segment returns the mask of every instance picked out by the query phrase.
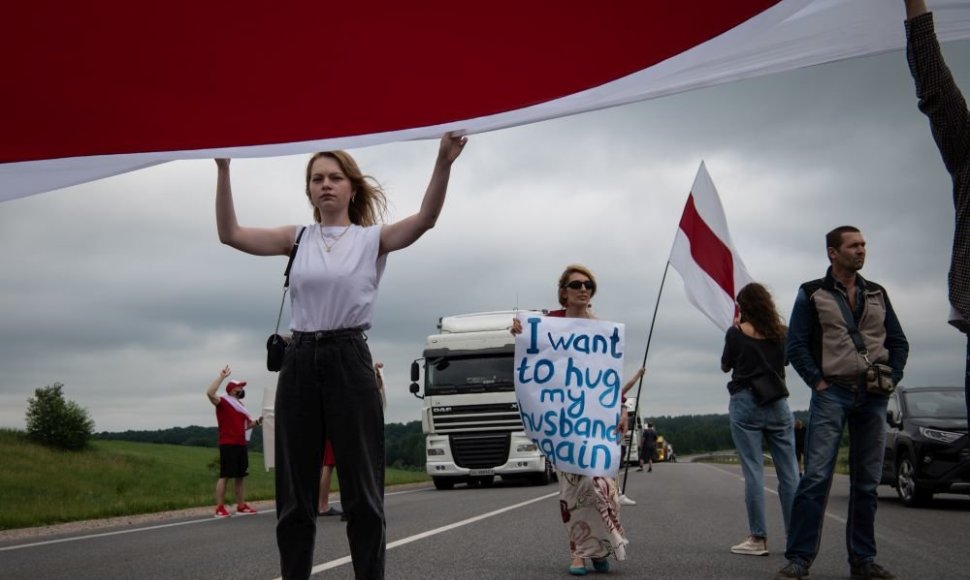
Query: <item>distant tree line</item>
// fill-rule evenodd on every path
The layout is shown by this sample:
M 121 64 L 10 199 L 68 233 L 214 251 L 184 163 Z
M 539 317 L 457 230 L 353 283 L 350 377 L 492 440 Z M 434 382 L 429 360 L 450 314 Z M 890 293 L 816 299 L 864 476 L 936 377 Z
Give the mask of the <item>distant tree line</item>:
M 130 430 L 122 432 L 102 432 L 95 434 L 94 439 L 117 440 L 146 443 L 166 444 L 205 447 L 218 447 L 218 431 L 217 427 L 194 426 L 176 427 L 158 430 Z M 263 435 L 261 427 L 252 430 L 252 437 L 249 445 L 249 449 L 256 452 L 263 452 Z
M 680 456 L 704 453 L 723 450 L 729 450 L 734 448 L 730 430 L 729 414 L 709 414 L 707 415 L 696 415 L 645 417 L 646 422 L 653 423 L 658 434 L 673 446 L 675 453 Z M 807 411 L 795 411 L 795 418 L 807 422 Z
M 120 432 L 101 432 L 94 435 L 95 439 L 111 440 L 206 447 L 218 447 L 218 431 L 216 427 L 189 426 L 155 430 L 131 430 Z M 405 469 L 424 469 L 425 446 L 420 421 L 415 421 L 405 424 L 395 423 L 385 424 L 386 442 L 386 461 L 389 466 Z M 263 452 L 263 433 L 261 428 L 256 428 L 253 432 L 249 447 L 253 452 Z
M 733 449 L 729 418 L 727 414 L 645 417 L 646 422 L 654 423 L 658 433 L 673 446 L 677 455 L 681 456 Z M 425 465 L 425 445 L 420 420 L 406 423 L 389 423 L 385 425 L 387 465 L 395 468 L 423 470 Z M 217 427 L 189 426 L 150 431 L 101 432 L 94 435 L 95 439 L 106 439 L 207 447 L 216 447 L 218 440 Z M 249 449 L 259 452 L 263 451 L 263 429 L 254 429 Z M 807 422 L 807 411 L 795 411 L 795 417 Z

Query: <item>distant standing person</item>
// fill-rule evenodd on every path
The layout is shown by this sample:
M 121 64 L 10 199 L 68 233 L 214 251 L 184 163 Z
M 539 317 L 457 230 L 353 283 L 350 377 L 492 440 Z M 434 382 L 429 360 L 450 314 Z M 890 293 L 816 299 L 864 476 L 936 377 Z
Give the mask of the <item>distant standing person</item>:
M 234 479 L 235 485 L 236 515 L 253 515 L 258 513 L 245 502 L 245 478 L 248 474 L 248 442 L 247 431 L 262 423 L 262 417 L 253 418 L 243 404 L 246 382 L 234 380 L 229 382 L 226 387 L 226 395 L 218 396 L 216 394 L 223 381 L 230 376 L 231 371 L 228 365 L 220 371 L 218 377 L 212 382 L 207 391 L 207 397 L 216 408 L 219 438 L 220 464 L 220 474 L 215 487 L 216 510 L 215 517 L 220 518 L 230 517 L 230 513 L 225 506 L 225 492 L 228 478 Z
M 770 450 L 778 482 L 778 491 L 786 533 L 790 526 L 791 508 L 798 479 L 798 473 L 792 415 L 786 397 L 761 405 L 753 394 L 751 380 L 772 373 L 784 378 L 786 330 L 769 291 L 761 284 L 749 283 L 738 292 L 737 299 L 740 314 L 736 324 L 727 330 L 721 362 L 721 370 L 733 373 L 727 386 L 730 394 L 729 413 L 732 438 L 740 460 L 745 483 L 744 492 L 749 534 L 744 541 L 731 547 L 732 554 L 768 556 L 763 449 L 766 441 Z
M 325 443 L 323 462 L 321 473 L 318 507 L 318 516 L 327 517 L 340 515 L 342 521 L 347 521 L 347 516 L 340 509 L 333 507 L 330 503 L 329 498 L 333 472 L 336 466 L 336 462 L 331 443 L 328 439 Z
M 645 463 L 648 465 L 647 472 L 652 472 L 653 462 L 656 456 L 658 437 L 654 424 L 648 423 L 646 428 L 643 432 L 643 443 L 640 454 L 638 471 L 643 472 Z
M 970 418 L 970 115 L 964 98 L 943 58 L 935 32 L 933 16 L 928 10 L 924 0 L 905 0 L 906 14 L 907 60 L 915 82 L 919 109 L 928 116 L 932 133 L 953 183 L 953 200 L 955 212 L 955 228 L 948 279 L 949 300 L 951 305 L 950 323 L 967 335 L 967 345 L 965 375 L 965 402 Z
M 776 574 L 775 580 L 806 579 L 819 547 L 828 499 L 842 435 L 847 424 L 849 431 L 850 496 L 846 521 L 846 546 L 852 580 L 893 579 L 897 577 L 874 561 L 877 552 L 874 525 L 877 506 L 877 488 L 881 480 L 885 441 L 888 394 L 876 384 L 872 393 L 867 388 L 870 363 L 890 366 L 892 385 L 900 383 L 908 356 L 909 345 L 885 289 L 859 275 L 866 258 L 866 242 L 858 228 L 842 225 L 826 234 L 826 246 L 830 265 L 824 278 L 804 283 L 799 289 L 791 314 L 786 350 L 789 362 L 812 390 L 805 449 L 805 472 L 799 483 L 793 505 L 786 554 L 788 564 Z

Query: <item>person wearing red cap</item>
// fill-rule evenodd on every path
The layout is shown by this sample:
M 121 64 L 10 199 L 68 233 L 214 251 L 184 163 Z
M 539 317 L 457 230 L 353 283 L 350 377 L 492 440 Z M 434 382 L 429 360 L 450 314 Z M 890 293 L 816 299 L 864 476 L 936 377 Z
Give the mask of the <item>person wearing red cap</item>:
M 214 517 L 225 518 L 231 515 L 224 505 L 225 491 L 228 478 L 233 478 L 235 482 L 236 515 L 253 515 L 258 513 L 245 502 L 245 478 L 248 474 L 248 440 L 252 428 L 262 423 L 262 417 L 254 418 L 246 409 L 241 400 L 245 395 L 245 381 L 231 380 L 226 386 L 226 395 L 218 396 L 216 394 L 222 382 L 230 376 L 231 371 L 228 365 L 220 371 L 219 375 L 208 388 L 207 395 L 211 403 L 215 405 L 219 436 L 220 462 L 220 475 L 215 488 L 216 509 Z

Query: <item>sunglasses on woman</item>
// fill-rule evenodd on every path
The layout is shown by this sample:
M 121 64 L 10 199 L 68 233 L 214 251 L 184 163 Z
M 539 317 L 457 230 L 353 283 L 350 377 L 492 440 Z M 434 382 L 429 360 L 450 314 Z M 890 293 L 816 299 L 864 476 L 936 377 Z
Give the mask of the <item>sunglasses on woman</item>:
M 573 280 L 565 285 L 565 287 L 570 289 L 577 290 L 583 287 L 591 291 L 595 289 L 595 283 L 590 280 L 582 281 L 577 280 Z

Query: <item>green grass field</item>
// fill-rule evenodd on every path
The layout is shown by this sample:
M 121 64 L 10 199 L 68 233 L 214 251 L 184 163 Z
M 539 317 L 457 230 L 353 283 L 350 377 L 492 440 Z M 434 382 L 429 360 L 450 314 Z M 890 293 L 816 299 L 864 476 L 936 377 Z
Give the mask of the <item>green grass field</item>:
M 50 449 L 27 441 L 22 432 L 0 428 L 0 530 L 46 525 L 81 520 L 148 513 L 193 507 L 214 505 L 214 485 L 218 475 L 218 448 L 210 448 L 113 441 L 93 441 L 86 451 L 68 452 Z M 262 453 L 250 453 L 250 474 L 246 481 L 246 500 L 265 500 L 274 498 L 273 473 L 264 470 Z M 429 480 L 424 472 L 389 469 L 386 474 L 387 486 Z M 232 482 L 227 487 L 227 501 L 232 498 Z M 331 489 L 339 490 L 335 477 Z

